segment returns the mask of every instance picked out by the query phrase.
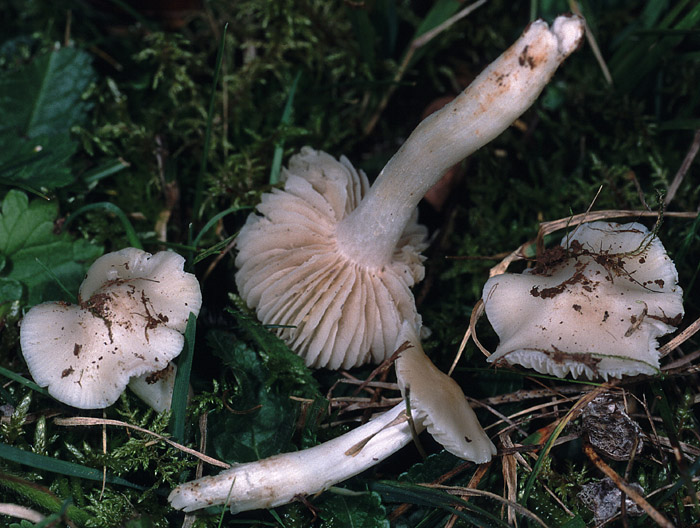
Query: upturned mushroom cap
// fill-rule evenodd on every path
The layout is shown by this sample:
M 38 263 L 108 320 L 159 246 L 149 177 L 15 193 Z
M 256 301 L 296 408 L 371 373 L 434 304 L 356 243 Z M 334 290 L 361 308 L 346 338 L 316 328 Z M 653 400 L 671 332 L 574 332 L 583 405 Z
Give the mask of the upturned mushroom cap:
M 453 379 L 437 369 L 423 351 L 416 330 L 404 322 L 397 341 L 398 346 L 408 341 L 409 347 L 401 352 L 395 363 L 398 384 L 405 398 L 408 389 L 412 417 L 417 424 L 426 428 L 431 435 L 448 451 L 458 457 L 478 463 L 487 463 L 496 452 L 496 448 L 484 431 L 460 387 Z
M 198 314 L 201 304 L 201 294 L 196 277 L 183 271 L 184 258 L 174 253 L 162 252 L 152 255 L 133 247 L 99 257 L 91 267 L 80 289 L 80 306 L 49 302 L 33 307 L 22 320 L 20 338 L 22 351 L 31 374 L 38 385 L 48 388 L 49 393 L 58 400 L 78 408 L 102 408 L 112 404 L 124 390 L 131 377 L 162 370 L 182 349 L 184 339 L 182 335 L 190 312 Z
M 328 154 L 305 147 L 290 160 L 288 169 L 283 170 L 284 189 L 265 194 L 256 209 L 262 216 L 251 214 L 239 235 L 236 282 L 241 296 L 251 308 L 255 308 L 259 319 L 263 324 L 288 326 L 276 331 L 312 367 L 349 368 L 368 362 L 380 362 L 392 353 L 402 320 L 406 320 L 419 327 L 421 322 L 409 287 L 423 278 L 424 270 L 420 253 L 426 246 L 426 228 L 417 224 L 415 213 L 395 249 L 391 262 L 381 267 L 349 259 L 336 244 L 335 232 L 337 224 L 356 208 L 369 187 L 366 175 L 355 170 L 345 156 L 337 160 Z
M 425 229 L 416 224 L 416 205 L 448 168 L 468 156 L 502 132 L 533 103 L 561 63 L 580 44 L 585 26 L 579 16 L 558 17 L 550 29 L 543 20 L 530 23 L 520 38 L 477 77 L 471 85 L 452 102 L 422 121 L 378 176 L 370 190 L 365 175 L 356 171 L 344 157 L 338 161 L 326 154 L 306 148 L 290 162 L 285 188 L 265 195 L 257 210 L 262 216 L 252 214 L 239 234 L 236 281 L 240 294 L 264 324 L 283 326 L 276 331 L 311 367 L 348 368 L 371 361 L 380 362 L 391 354 L 401 324 L 404 320 L 419 328 L 421 324 L 409 288 L 424 276 L 420 250 L 425 247 Z
M 587 378 L 658 373 L 659 368 L 658 337 L 675 330 L 683 315 L 682 294 L 675 267 L 659 239 L 639 223 L 620 224 L 604 222 L 592 222 L 580 226 L 561 241 L 560 258 L 549 264 L 535 267 L 521 274 L 504 274 L 493 277 L 484 285 L 483 298 L 487 317 L 500 339 L 500 344 L 488 361 L 496 363 L 503 361 L 561 377 L 570 372 L 575 377 L 585 373 Z

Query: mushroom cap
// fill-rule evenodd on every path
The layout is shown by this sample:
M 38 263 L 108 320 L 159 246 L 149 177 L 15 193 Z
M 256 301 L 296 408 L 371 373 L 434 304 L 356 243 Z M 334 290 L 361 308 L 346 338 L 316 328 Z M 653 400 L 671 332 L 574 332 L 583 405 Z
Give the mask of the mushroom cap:
M 487 463 L 496 452 L 496 448 L 484 431 L 460 387 L 453 379 L 437 369 L 424 352 L 415 329 L 404 321 L 397 342 L 397 348 L 407 340 L 410 346 L 400 354 L 395 363 L 398 385 L 405 398 L 408 387 L 411 411 L 414 421 L 426 428 L 431 435 L 449 452 L 461 458 L 478 463 Z
M 190 311 L 197 314 L 201 305 L 201 294 L 196 277 L 183 271 L 184 259 L 175 253 L 163 252 L 152 255 L 137 249 L 129 248 L 99 257 L 90 268 L 80 291 L 80 305 L 50 302 L 34 306 L 22 320 L 20 338 L 23 355 L 34 380 L 58 400 L 78 408 L 102 408 L 112 404 L 124 390 L 131 377 L 162 370 L 182 349 L 184 342 L 183 334 Z
M 185 260 L 181 255 L 168 251 L 163 251 L 153 254 L 134 248 L 126 248 L 102 256 L 95 261 L 88 271 L 79 291 L 80 299 L 89 299 L 102 289 L 109 288 L 111 284 L 126 283 L 136 287 L 146 295 L 150 312 L 167 316 L 167 326 L 184 334 L 190 312 L 198 315 L 202 302 L 202 298 L 199 283 L 194 275 L 183 271 Z
M 162 370 L 155 372 L 149 372 L 136 377 L 132 377 L 128 384 L 129 389 L 143 401 L 157 412 L 162 412 L 171 409 L 171 404 L 177 372 L 177 367 L 172 361 Z
M 369 362 L 381 362 L 393 352 L 401 321 L 406 320 L 419 327 L 421 322 L 409 287 L 423 278 L 424 270 L 420 253 L 426 246 L 427 229 L 417 224 L 415 214 L 398 243 L 391 262 L 381 268 L 349 259 L 339 248 L 334 234 L 337 224 L 357 207 L 369 187 L 366 175 L 355 170 L 345 156 L 337 160 L 328 154 L 305 147 L 290 160 L 288 169 L 283 170 L 284 190 L 277 189 L 263 195 L 256 212 L 249 216 L 238 237 L 238 246 L 236 283 L 241 296 L 264 325 L 279 325 L 276 333 L 312 367 L 349 368 Z
M 606 222 L 593 222 L 581 225 L 561 241 L 563 257 L 550 264 L 530 269 L 521 274 L 505 274 L 492 277 L 484 286 L 483 297 L 487 317 L 500 339 L 500 344 L 487 361 L 518 364 L 544 373 L 562 377 L 569 373 L 576 377 L 584 373 L 588 378 L 659 373 L 659 359 L 657 338 L 675 330 L 683 315 L 682 290 L 678 284 L 678 275 L 660 240 L 640 223 L 619 224 Z

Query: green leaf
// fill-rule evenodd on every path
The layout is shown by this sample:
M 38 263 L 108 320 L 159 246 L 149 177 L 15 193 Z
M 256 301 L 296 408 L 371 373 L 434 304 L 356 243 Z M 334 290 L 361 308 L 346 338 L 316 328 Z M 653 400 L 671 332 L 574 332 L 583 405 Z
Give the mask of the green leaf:
M 103 480 L 104 476 L 102 470 L 97 469 L 66 461 L 50 457 L 29 452 L 18 448 L 3 444 L 0 444 L 0 458 L 41 470 L 100 482 Z M 145 489 L 119 477 L 114 476 L 107 474 L 105 480 L 107 482 L 136 489 Z
M 399 480 L 403 482 L 417 483 L 434 481 L 439 477 L 454 469 L 456 465 L 463 463 L 460 459 L 444 450 L 437 453 L 429 455 L 424 461 L 413 465 L 408 471 L 399 476 Z
M 194 354 L 194 350 L 196 327 L 196 317 L 194 313 L 190 313 L 188 319 L 185 334 L 185 344 L 182 352 L 178 359 L 178 369 L 173 389 L 173 393 L 171 405 L 171 412 L 170 429 L 173 435 L 174 440 L 180 443 L 184 443 L 186 418 L 187 403 L 189 394 L 189 384 L 193 358 Z
M 32 138 L 69 131 L 72 126 L 82 120 L 87 108 L 86 102 L 81 101 L 84 92 L 95 77 L 91 64 L 91 57 L 86 52 L 72 48 L 62 48 L 37 58 L 24 68 L 3 76 L 0 80 L 0 107 L 3 117 L 0 127 L 0 134 L 10 131 Z
M 431 8 L 416 30 L 414 38 L 416 38 L 433 29 L 444 22 L 456 13 L 462 5 L 458 0 L 438 0 Z
M 68 160 L 76 150 L 78 143 L 70 137 L 70 127 L 82 123 L 87 115 L 88 104 L 81 98 L 89 85 L 97 78 L 91 66 L 91 57 L 86 52 L 72 48 L 61 48 L 38 57 L 21 69 L 3 75 L 0 79 L 0 115 L 4 116 L 0 124 L 0 143 L 4 144 L 0 156 L 0 183 L 16 185 L 27 188 L 53 188 L 66 185 L 74 181 L 68 165 Z
M 40 136 L 34 138 L 6 135 L 0 134 L 0 141 L 8 148 L 3 148 L 0 152 L 0 183 L 7 185 L 14 185 L 39 194 L 39 188 L 52 188 L 61 187 L 71 183 L 75 180 L 68 165 L 68 161 L 77 149 L 77 142 L 73 141 L 68 133 Z
M 26 289 L 26 304 L 33 305 L 48 300 L 67 300 L 65 290 L 61 287 L 76 293 L 89 264 L 102 254 L 102 248 L 93 245 L 82 239 L 74 240 L 66 233 L 54 234 L 54 222 L 58 213 L 57 204 L 39 199 L 30 202 L 26 194 L 16 190 L 10 190 L 5 197 L 0 208 L 0 252 L 6 260 L 3 277 L 3 281 L 14 281 Z M 17 289 L 6 282 L 8 288 L 0 288 L 0 304 L 16 299 Z
M 321 520 L 320 528 L 343 528 L 347 527 L 358 528 L 389 528 L 390 524 L 386 516 L 386 510 L 382 503 L 380 495 L 376 491 L 358 494 L 354 493 L 350 496 L 342 494 L 325 493 L 320 500 L 314 502 L 314 506 L 318 508 L 318 515 Z
M 300 357 L 290 350 L 286 344 L 266 327 L 246 313 L 240 310 L 229 310 L 236 320 L 237 328 L 258 350 L 266 368 L 270 371 L 270 376 L 267 381 L 267 385 L 281 384 L 287 387 L 294 385 L 300 389 L 295 395 L 313 398 L 319 395 L 318 383 L 313 376 L 311 371 Z
M 442 490 L 404 483 L 385 481 L 370 482 L 370 488 L 380 494 L 386 502 L 408 503 L 442 509 L 459 517 L 475 526 L 500 526 L 507 528 L 508 524 L 492 513 L 460 498 L 453 496 Z
M 269 386 L 266 382 L 270 374 L 259 355 L 245 344 L 237 340 L 234 335 L 223 331 L 213 331 L 208 336 L 207 341 L 214 354 L 221 358 L 224 364 L 231 369 L 236 385 L 228 399 L 229 409 L 209 415 L 210 436 L 216 456 L 229 462 L 243 462 L 261 459 L 292 448 L 291 440 L 295 426 L 298 404 L 289 399 L 289 394 L 281 391 L 279 385 Z
M 578 515 L 577 516 L 571 519 L 564 524 L 563 523 L 562 528 L 586 528 L 586 524 L 584 520 Z

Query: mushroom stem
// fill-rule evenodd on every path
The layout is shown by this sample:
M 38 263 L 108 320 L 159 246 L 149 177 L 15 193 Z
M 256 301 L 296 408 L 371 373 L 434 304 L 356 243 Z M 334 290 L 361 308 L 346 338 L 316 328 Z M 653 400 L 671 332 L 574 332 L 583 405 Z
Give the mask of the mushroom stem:
M 229 504 L 232 513 L 262 508 L 270 508 L 291 502 L 295 497 L 313 494 L 326 490 L 333 485 L 358 474 L 388 457 L 409 443 L 412 438 L 410 428 L 405 413 L 405 404 L 401 403 L 362 426 L 325 443 L 301 451 L 281 454 L 259 461 L 235 465 L 215 476 L 206 477 L 180 485 L 171 492 L 168 499 L 173 507 L 187 512 L 214 505 Z
M 550 29 L 542 19 L 531 23 L 519 39 L 480 74 L 455 100 L 422 121 L 384 168 L 360 205 L 337 226 L 338 247 L 351 258 L 380 267 L 389 262 L 399 239 L 419 201 L 448 169 L 496 137 L 532 105 L 563 60 L 578 47 L 583 36 L 583 20 L 576 16 L 559 16 Z

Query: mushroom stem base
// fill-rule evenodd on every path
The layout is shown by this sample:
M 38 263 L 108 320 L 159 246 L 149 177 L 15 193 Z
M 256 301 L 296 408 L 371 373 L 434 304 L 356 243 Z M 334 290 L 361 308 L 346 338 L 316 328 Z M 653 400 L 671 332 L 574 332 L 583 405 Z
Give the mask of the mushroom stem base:
M 187 512 L 215 505 L 229 505 L 232 513 L 263 508 L 271 508 L 291 502 L 297 497 L 318 493 L 375 465 L 408 444 L 412 438 L 410 428 L 405 413 L 405 404 L 401 403 L 362 426 L 323 444 L 301 451 L 281 454 L 255 462 L 239 464 L 215 476 L 203 478 L 180 485 L 172 491 L 168 499 L 173 507 Z

